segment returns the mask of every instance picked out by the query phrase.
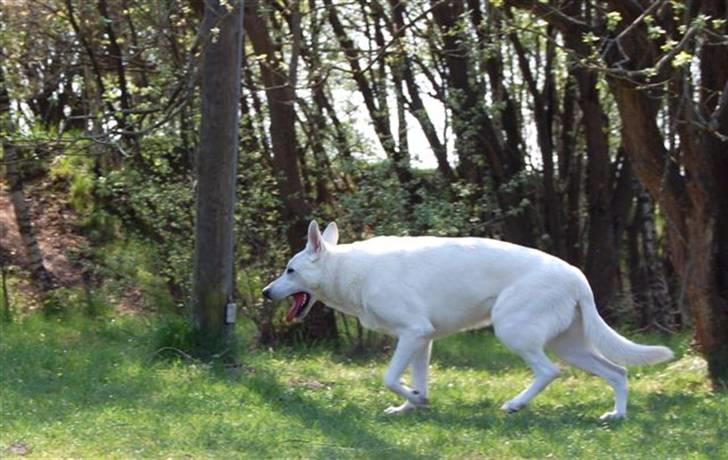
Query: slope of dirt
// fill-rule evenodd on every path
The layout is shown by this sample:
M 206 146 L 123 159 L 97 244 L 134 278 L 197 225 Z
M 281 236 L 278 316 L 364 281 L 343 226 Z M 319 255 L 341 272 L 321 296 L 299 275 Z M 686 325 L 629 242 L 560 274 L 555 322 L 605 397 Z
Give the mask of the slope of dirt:
M 83 266 L 74 261 L 73 254 L 78 254 L 88 243 L 78 229 L 78 217 L 65 200 L 62 194 L 53 190 L 52 184 L 45 182 L 37 182 L 25 190 L 25 198 L 30 208 L 33 225 L 44 259 L 45 266 L 50 271 L 59 287 L 71 287 L 79 285 L 82 281 Z M 3 185 L 0 194 L 0 244 L 9 256 L 9 264 L 19 268 L 22 274 L 21 278 L 27 279 L 28 260 L 18 229 L 14 211 L 7 188 Z M 31 289 L 31 284 L 22 283 L 22 289 Z
M 47 270 L 51 273 L 57 287 L 68 288 L 82 287 L 84 282 L 89 283 L 91 288 L 97 288 L 102 285 L 104 280 L 98 276 L 91 256 L 93 249 L 80 227 L 80 219 L 66 199 L 66 192 L 46 179 L 32 182 L 25 190 L 25 198 L 30 208 L 32 221 Z M 31 311 L 39 306 L 40 293 L 31 282 L 26 253 L 16 222 L 14 208 L 4 183 L 0 181 L 0 247 L 4 253 L 9 255 L 9 266 L 19 274 L 13 289 L 21 291 L 22 297 L 30 303 L 23 307 Z M 107 299 L 114 307 L 115 312 L 123 314 L 137 314 L 145 311 L 145 301 L 140 289 L 136 286 L 125 289 L 121 296 Z M 11 299 L 15 293 L 10 292 Z M 88 275 L 84 281 L 84 273 Z

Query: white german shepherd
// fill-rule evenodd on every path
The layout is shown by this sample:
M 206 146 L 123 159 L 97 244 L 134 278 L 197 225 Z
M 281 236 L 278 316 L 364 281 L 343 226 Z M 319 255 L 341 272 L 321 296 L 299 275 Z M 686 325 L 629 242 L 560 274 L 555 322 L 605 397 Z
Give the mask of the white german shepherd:
M 290 260 L 284 273 L 263 290 L 263 295 L 274 301 L 293 296 L 293 305 L 287 315 L 287 321 L 300 320 L 306 315 L 315 301 L 319 300 L 344 313 L 357 316 L 365 327 L 398 337 L 398 343 L 383 382 L 389 389 L 406 399 L 405 404 L 385 410 L 391 414 L 412 410 L 428 403 L 427 377 L 432 341 L 459 331 L 493 325 L 497 337 L 509 348 L 522 357 L 535 374 L 532 385 L 501 407 L 506 412 L 517 412 L 559 375 L 559 369 L 543 351 L 547 346 L 567 363 L 605 379 L 615 392 L 615 409 L 603 415 L 601 419 L 617 419 L 626 417 L 627 395 L 627 371 L 616 364 L 641 365 L 669 360 L 674 355 L 667 347 L 639 345 L 626 339 L 610 328 L 598 314 L 590 286 L 580 270 L 560 259 L 537 250 L 491 239 L 474 238 L 402 237 L 378 237 L 356 243 L 338 245 L 338 228 L 331 222 L 322 234 L 313 220 L 309 225 L 307 246 Z M 400 379 L 407 367 L 411 368 L 413 389 L 402 385 Z

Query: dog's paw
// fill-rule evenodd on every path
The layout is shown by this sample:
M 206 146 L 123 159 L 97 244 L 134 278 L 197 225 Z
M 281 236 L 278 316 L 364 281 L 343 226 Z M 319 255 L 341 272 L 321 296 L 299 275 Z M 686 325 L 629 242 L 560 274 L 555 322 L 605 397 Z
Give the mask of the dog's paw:
M 519 411 L 523 406 L 523 404 L 513 400 L 512 400 L 505 403 L 501 406 L 501 410 L 502 410 L 508 414 L 512 414 Z
M 618 420 L 622 420 L 626 418 L 626 414 L 624 413 L 619 412 L 615 411 L 605 412 L 600 418 L 600 421 L 606 422 Z
M 425 406 L 429 405 L 429 401 L 427 397 L 417 391 L 411 391 L 408 397 L 408 401 L 415 406 Z
M 405 403 L 399 406 L 391 406 L 384 410 L 385 415 L 399 415 L 415 410 L 418 406 L 414 404 L 407 400 Z

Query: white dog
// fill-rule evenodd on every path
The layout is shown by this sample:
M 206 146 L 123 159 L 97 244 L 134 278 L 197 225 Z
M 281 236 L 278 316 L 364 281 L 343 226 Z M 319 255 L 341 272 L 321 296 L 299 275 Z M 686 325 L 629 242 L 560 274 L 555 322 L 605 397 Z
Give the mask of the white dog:
M 335 223 L 329 224 L 322 235 L 316 222 L 309 225 L 307 246 L 289 261 L 285 272 L 262 291 L 264 295 L 274 301 L 293 296 L 293 305 L 287 315 L 287 321 L 301 320 L 317 299 L 344 313 L 357 316 L 365 327 L 397 337 L 398 342 L 383 383 L 407 401 L 401 406 L 387 408 L 386 413 L 404 412 L 428 404 L 427 377 L 432 341 L 459 331 L 493 325 L 496 336 L 509 348 L 522 357 L 535 374 L 532 385 L 501 407 L 507 412 L 517 412 L 559 375 L 559 368 L 545 355 L 544 348 L 549 347 L 565 362 L 605 379 L 616 393 L 614 410 L 603 415 L 601 419 L 617 419 L 626 417 L 627 395 L 626 369 L 615 364 L 640 365 L 661 362 L 674 356 L 667 347 L 639 345 L 619 335 L 599 316 L 589 284 L 581 271 L 562 260 L 537 250 L 500 241 L 480 238 L 378 237 L 356 243 L 338 245 L 338 230 Z M 409 366 L 412 374 L 412 389 L 400 384 L 400 378 Z

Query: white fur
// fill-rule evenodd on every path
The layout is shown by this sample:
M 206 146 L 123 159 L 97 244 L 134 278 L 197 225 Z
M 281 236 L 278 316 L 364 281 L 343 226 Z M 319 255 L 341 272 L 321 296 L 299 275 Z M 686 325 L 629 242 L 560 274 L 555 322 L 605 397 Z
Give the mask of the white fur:
M 519 410 L 559 375 L 559 368 L 545 355 L 544 348 L 549 347 L 566 362 L 603 378 L 614 388 L 615 409 L 602 418 L 622 418 L 626 416 L 627 388 L 626 369 L 615 364 L 650 364 L 670 359 L 673 353 L 666 347 L 635 344 L 611 329 L 598 314 L 589 284 L 581 271 L 562 260 L 537 250 L 495 240 L 479 238 L 397 237 L 378 237 L 356 243 L 337 245 L 338 231 L 334 222 L 321 234 L 316 222 L 310 224 L 307 247 L 292 258 L 288 265 L 294 272 L 284 274 L 265 288 L 265 294 L 277 301 L 302 290 L 343 313 L 357 316 L 365 327 L 397 337 L 398 343 L 383 383 L 406 400 L 404 405 L 387 409 L 387 413 L 399 413 L 427 404 L 427 376 L 432 340 L 461 331 L 492 324 L 496 335 L 505 345 L 524 359 L 535 374 L 533 384 L 502 406 L 507 413 Z M 412 389 L 401 384 L 399 380 L 408 367 L 412 370 Z

